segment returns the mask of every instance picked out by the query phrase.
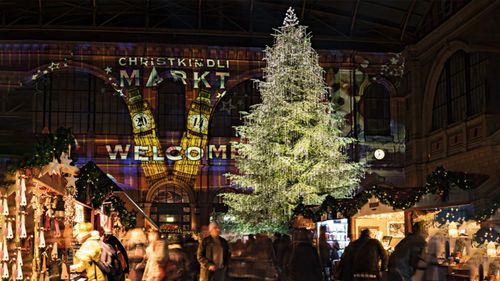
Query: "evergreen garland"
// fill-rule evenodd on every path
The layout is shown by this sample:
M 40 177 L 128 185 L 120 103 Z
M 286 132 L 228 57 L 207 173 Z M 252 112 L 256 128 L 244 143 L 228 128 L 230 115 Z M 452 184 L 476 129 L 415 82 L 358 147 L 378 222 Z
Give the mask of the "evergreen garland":
M 37 138 L 34 154 L 23 159 L 14 164 L 10 169 L 12 171 L 34 167 L 40 167 L 45 165 L 52 161 L 55 158 L 59 160 L 60 155 L 64 152 L 69 154 L 69 147 L 75 148 L 77 143 L 75 138 L 69 128 L 61 128 L 63 127 L 57 129 L 55 133 L 43 134 Z
M 327 196 L 323 202 L 316 211 L 305 206 L 301 198 L 294 209 L 294 217 L 300 215 L 318 222 L 323 214 L 334 211 L 340 213 L 345 217 L 350 217 L 356 214 L 368 201 L 374 195 L 379 201 L 396 209 L 405 210 L 414 206 L 425 194 L 439 194 L 444 202 L 448 200 L 450 188 L 454 185 L 463 190 L 470 190 L 476 188 L 479 184 L 476 176 L 461 172 L 448 171 L 441 167 L 437 167 L 435 171 L 428 175 L 426 183 L 423 187 L 412 189 L 409 194 L 403 195 L 397 193 L 393 194 L 388 192 L 386 188 L 375 186 L 364 190 L 358 194 L 353 199 L 337 200 L 331 196 Z M 498 210 L 499 202 L 494 202 L 491 207 L 485 209 L 476 215 L 476 219 L 480 221 L 486 220 Z
M 79 178 L 76 182 L 78 193 L 78 200 L 86 203 L 92 206 L 92 208 L 97 209 L 101 207 L 104 202 L 110 202 L 112 209 L 117 212 L 121 223 L 126 229 L 134 228 L 136 224 L 137 214 L 135 211 L 128 211 L 125 207 L 125 202 L 113 194 L 115 184 L 94 162 L 90 161 L 84 166 L 80 170 Z M 105 211 L 111 212 L 111 208 Z

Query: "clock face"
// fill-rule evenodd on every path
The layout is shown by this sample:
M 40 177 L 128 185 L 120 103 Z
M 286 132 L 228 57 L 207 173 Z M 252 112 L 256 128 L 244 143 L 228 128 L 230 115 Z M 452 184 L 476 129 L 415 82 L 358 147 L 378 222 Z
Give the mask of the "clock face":
M 138 129 L 139 130 L 145 130 L 150 129 L 152 125 L 152 121 L 151 117 L 147 114 L 141 112 L 134 115 L 132 118 L 134 128 Z
M 202 133 L 207 133 L 208 129 L 209 121 L 206 115 L 200 114 L 192 114 L 194 115 L 189 115 L 188 120 L 188 129 L 189 129 L 195 132 Z
M 379 160 L 381 160 L 385 157 L 385 153 L 384 150 L 380 149 L 376 149 L 378 150 L 375 150 L 374 155 L 375 158 Z

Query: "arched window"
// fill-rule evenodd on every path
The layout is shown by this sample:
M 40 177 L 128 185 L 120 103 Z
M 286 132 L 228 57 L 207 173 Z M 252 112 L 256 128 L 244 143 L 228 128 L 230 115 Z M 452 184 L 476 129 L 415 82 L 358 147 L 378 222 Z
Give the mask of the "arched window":
M 158 114 L 157 121 L 160 134 L 171 131 L 185 131 L 185 88 L 182 83 L 170 80 L 166 80 L 159 85 L 158 92 L 158 108 L 157 112 Z
M 463 120 L 467 117 L 477 114 L 483 111 L 485 107 L 486 85 L 486 67 L 487 61 L 485 57 L 479 53 L 468 54 L 463 51 L 458 51 L 450 57 L 445 64 L 439 78 L 433 105 L 432 128 L 437 129 L 443 128 L 449 125 Z
M 243 111 L 249 112 L 251 106 L 261 102 L 260 94 L 254 85 L 254 81 L 248 80 L 241 83 L 226 94 L 219 103 L 212 118 L 210 133 L 212 137 L 234 137 L 235 133 L 234 126 L 238 126 L 243 124 L 240 112 Z
M 132 131 L 127 106 L 119 95 L 115 94 L 113 89 L 102 80 L 89 73 L 74 71 L 64 71 L 51 73 L 38 79 L 35 83 L 35 103 L 34 108 L 35 128 L 35 132 L 41 132 L 45 127 L 52 131 L 60 127 L 64 127 L 71 128 L 74 134 L 85 134 L 89 132 L 93 132 L 97 134 L 102 134 L 129 135 Z
M 365 135 L 370 136 L 390 136 L 390 95 L 386 87 L 382 84 L 373 82 L 367 87 L 364 93 L 364 106 L 365 128 Z
M 155 192 L 152 198 L 151 214 L 151 218 L 160 226 L 164 224 L 174 224 L 185 230 L 189 230 L 191 226 L 191 212 L 189 202 L 189 196 L 185 189 L 181 187 L 173 185 L 166 185 L 158 188 Z

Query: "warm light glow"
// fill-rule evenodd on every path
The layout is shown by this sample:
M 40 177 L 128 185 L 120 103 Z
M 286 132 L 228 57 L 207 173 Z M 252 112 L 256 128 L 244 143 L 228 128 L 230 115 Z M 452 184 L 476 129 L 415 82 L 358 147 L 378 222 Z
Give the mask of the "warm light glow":
M 170 216 L 166 218 L 166 222 L 170 222 L 169 223 L 175 222 L 175 218 Z
M 487 245 L 487 256 L 490 257 L 496 257 L 497 253 L 496 247 L 494 242 L 489 242 Z
M 455 222 L 451 222 L 449 225 L 449 230 L 448 232 L 450 237 L 454 238 L 458 237 L 458 231 L 457 226 Z

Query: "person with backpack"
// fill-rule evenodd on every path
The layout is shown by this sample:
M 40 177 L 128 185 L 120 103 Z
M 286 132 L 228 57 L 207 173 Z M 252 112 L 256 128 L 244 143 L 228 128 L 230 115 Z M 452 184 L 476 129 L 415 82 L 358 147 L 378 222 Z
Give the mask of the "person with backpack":
M 108 281 L 106 276 L 97 265 L 97 264 L 101 259 L 102 250 L 99 233 L 98 231 L 93 231 L 93 225 L 90 223 L 80 223 L 75 228 L 74 234 L 75 234 L 77 242 L 81 244 L 81 246 L 75 254 L 74 257 L 74 264 L 70 266 L 70 271 L 76 273 L 84 273 L 88 281 Z
M 340 280 L 345 281 L 374 281 L 379 280 L 381 271 L 385 271 L 387 267 L 388 259 L 387 253 L 379 241 L 370 237 L 370 232 L 368 229 L 364 229 L 361 233 L 360 238 L 349 244 L 345 251 L 340 263 Z M 381 265 L 379 269 L 379 261 Z
M 125 275 L 128 271 L 128 258 L 125 250 L 117 238 L 111 235 L 107 235 L 102 238 L 99 242 L 102 249 L 100 260 L 97 263 L 97 265 L 102 272 L 106 275 L 107 281 L 125 281 Z
M 296 229 L 293 234 L 293 242 L 291 247 L 285 256 L 283 265 L 284 271 L 283 280 L 290 281 L 321 281 L 323 278 L 321 270 L 321 262 L 316 248 L 312 244 L 312 234 L 306 229 Z

